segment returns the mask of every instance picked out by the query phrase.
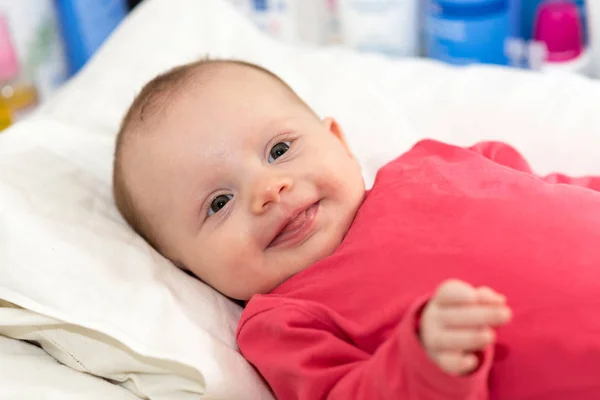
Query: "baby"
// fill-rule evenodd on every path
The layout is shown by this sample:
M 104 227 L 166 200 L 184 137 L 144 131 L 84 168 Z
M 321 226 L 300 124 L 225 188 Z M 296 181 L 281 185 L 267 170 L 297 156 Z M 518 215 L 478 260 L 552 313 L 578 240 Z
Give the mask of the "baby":
M 149 82 L 130 107 L 119 132 L 114 165 L 114 193 L 117 206 L 129 224 L 163 255 L 230 298 L 248 301 L 236 333 L 241 353 L 258 369 L 279 399 L 511 399 L 598 399 L 600 389 L 600 178 L 536 177 L 522 157 L 506 144 L 487 142 L 466 149 L 426 139 L 379 171 L 372 189 L 366 192 L 359 166 L 334 118 L 320 119 L 280 78 L 254 64 L 216 59 L 177 67 Z

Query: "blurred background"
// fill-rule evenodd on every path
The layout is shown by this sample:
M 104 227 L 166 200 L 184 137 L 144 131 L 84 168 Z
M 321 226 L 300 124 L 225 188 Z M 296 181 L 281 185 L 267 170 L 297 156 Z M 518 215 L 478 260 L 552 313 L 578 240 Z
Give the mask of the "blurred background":
M 541 73 L 560 72 L 600 78 L 600 0 L 220 0 L 229 2 L 260 29 L 275 39 L 289 43 L 317 46 L 343 46 L 365 52 L 373 52 L 396 58 L 409 57 L 426 57 L 454 65 L 493 64 L 510 68 L 533 69 Z M 83 67 L 129 12 L 148 0 L 0 0 L 0 130 L 34 109 L 67 80 Z

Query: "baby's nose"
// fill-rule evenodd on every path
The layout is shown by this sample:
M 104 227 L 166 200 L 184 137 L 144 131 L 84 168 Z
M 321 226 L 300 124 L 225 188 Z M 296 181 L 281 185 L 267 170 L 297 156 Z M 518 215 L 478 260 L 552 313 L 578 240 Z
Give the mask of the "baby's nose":
M 251 204 L 251 209 L 254 214 L 261 214 L 267 210 L 272 203 L 279 203 L 281 200 L 281 196 L 284 191 L 289 191 L 292 186 L 292 182 L 290 178 L 277 176 L 264 179 L 258 180 L 254 188 Z

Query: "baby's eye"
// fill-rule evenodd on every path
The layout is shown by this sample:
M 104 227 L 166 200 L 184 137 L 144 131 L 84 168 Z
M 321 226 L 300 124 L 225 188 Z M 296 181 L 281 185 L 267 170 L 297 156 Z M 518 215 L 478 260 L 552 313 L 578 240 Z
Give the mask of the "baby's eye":
M 211 203 L 208 212 L 208 216 L 210 216 L 216 213 L 222 209 L 233 197 L 233 195 L 218 195 Z
M 279 142 L 272 147 L 270 151 L 269 156 L 268 163 L 272 163 L 277 159 L 287 152 L 290 146 L 291 142 Z

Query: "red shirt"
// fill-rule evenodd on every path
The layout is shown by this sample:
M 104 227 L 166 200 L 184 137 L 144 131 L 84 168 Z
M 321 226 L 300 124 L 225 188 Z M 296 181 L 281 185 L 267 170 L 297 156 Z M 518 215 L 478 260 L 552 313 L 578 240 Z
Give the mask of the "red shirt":
M 254 296 L 248 303 L 238 327 L 237 337 L 241 353 L 260 371 L 279 399 L 369 399 L 432 400 L 436 399 L 583 400 L 600 399 L 600 191 L 600 178 L 571 179 L 559 174 L 543 178 L 534 176 L 526 161 L 512 148 L 500 143 L 483 143 L 468 149 L 425 140 L 380 170 L 346 237 L 335 253 L 295 275 L 268 294 Z M 416 334 L 418 312 L 434 289 L 447 278 L 458 278 L 476 286 L 487 285 L 505 295 L 513 312 L 513 322 L 498 330 L 497 344 L 486 351 L 481 366 L 471 375 L 456 378 L 443 373 L 426 355 Z

